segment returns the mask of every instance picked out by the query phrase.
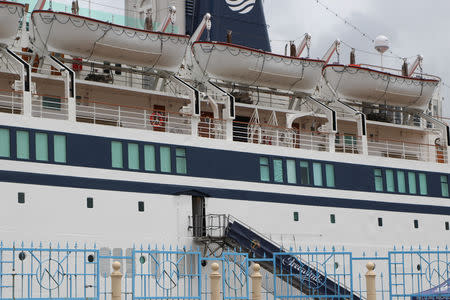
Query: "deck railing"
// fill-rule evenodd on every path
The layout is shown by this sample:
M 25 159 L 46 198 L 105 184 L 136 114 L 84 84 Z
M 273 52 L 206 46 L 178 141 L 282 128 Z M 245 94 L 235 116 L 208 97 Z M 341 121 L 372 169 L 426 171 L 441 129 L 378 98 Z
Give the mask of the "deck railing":
M 10 113 L 15 114 L 21 114 L 22 112 L 23 107 L 22 94 L 14 91 L 8 90 L 0 90 L 0 112 Z

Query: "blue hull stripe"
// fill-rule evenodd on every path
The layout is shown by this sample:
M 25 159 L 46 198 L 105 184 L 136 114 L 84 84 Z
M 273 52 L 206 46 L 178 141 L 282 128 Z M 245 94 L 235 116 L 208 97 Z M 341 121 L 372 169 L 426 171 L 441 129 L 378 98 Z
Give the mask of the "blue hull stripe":
M 450 207 L 428 205 L 406 204 L 401 203 L 379 202 L 365 200 L 349 199 L 342 199 L 327 197 L 315 197 L 300 195 L 294 195 L 265 192 L 246 191 L 220 188 L 207 188 L 195 186 L 173 185 L 154 183 L 147 183 L 113 180 L 84 178 L 67 176 L 49 175 L 31 173 L 7 171 L 0 171 L 0 182 L 4 182 L 39 185 L 89 189 L 140 193 L 173 195 L 182 194 L 192 194 L 192 192 L 208 195 L 211 197 L 228 199 L 279 203 L 327 207 L 358 209 L 384 211 L 427 214 L 440 215 L 450 215 Z

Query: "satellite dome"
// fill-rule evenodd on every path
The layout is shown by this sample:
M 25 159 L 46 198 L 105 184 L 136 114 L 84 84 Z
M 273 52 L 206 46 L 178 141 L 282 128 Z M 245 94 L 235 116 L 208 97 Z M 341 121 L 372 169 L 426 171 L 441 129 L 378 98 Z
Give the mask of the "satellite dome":
M 382 35 L 380 35 L 376 37 L 375 42 L 375 48 L 378 52 L 382 54 L 388 50 L 389 48 L 389 40 L 386 36 Z

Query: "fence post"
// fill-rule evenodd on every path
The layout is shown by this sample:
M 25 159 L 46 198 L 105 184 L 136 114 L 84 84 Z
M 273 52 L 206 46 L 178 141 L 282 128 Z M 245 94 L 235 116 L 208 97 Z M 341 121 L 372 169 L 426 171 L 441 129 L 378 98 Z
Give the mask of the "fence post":
M 122 274 L 120 271 L 121 264 L 117 261 L 114 261 L 112 265 L 113 269 L 113 271 L 110 276 L 111 276 L 111 289 L 112 295 L 111 299 L 114 300 L 121 300 L 121 286 Z
M 219 264 L 215 263 L 214 262 L 211 266 L 212 272 L 210 275 L 210 282 L 211 296 L 211 300 L 220 300 L 220 288 L 221 274 L 217 271 L 219 271 Z
M 262 276 L 260 272 L 260 265 L 258 264 L 254 264 L 253 267 L 253 272 L 251 276 L 252 282 L 252 300 L 261 300 L 262 298 L 261 294 L 262 280 Z
M 365 265 L 368 270 L 365 276 L 366 280 L 367 300 L 376 300 L 376 290 L 375 281 L 376 273 L 374 272 L 375 266 L 374 262 L 370 262 Z

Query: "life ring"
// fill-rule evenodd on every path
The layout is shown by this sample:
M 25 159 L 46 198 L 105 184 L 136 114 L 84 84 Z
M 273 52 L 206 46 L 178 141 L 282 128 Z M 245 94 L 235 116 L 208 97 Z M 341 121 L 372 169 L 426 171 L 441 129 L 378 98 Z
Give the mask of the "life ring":
M 150 119 L 150 124 L 155 127 L 162 127 L 164 124 L 164 115 L 158 112 L 153 112 L 155 113 L 152 113 L 149 119 Z

